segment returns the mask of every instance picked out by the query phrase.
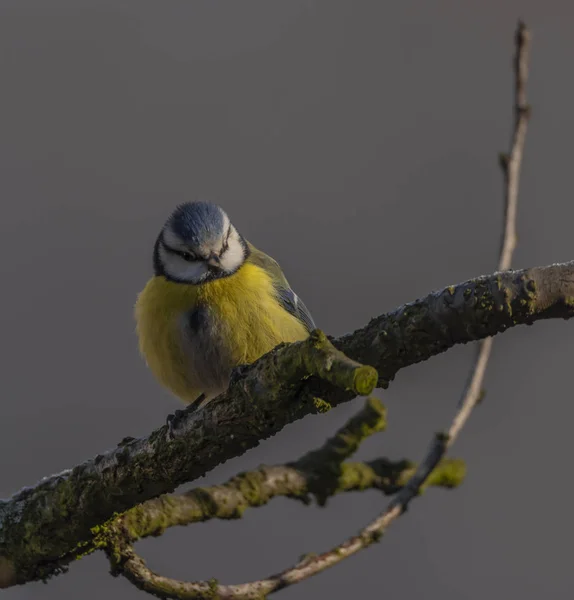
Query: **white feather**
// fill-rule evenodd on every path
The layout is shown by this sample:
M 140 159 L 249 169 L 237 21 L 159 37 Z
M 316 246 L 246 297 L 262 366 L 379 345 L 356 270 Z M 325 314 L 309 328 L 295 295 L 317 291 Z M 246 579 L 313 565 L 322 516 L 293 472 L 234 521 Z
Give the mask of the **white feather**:
M 159 250 L 159 254 L 161 262 L 167 275 L 176 280 L 180 281 L 199 282 L 203 280 L 208 273 L 208 265 L 203 261 L 188 261 L 178 255 L 168 252 L 161 244 Z
M 241 243 L 238 232 L 232 224 L 228 242 L 228 247 L 220 256 L 220 264 L 224 271 L 229 273 L 237 270 L 245 260 L 245 253 L 243 245 Z

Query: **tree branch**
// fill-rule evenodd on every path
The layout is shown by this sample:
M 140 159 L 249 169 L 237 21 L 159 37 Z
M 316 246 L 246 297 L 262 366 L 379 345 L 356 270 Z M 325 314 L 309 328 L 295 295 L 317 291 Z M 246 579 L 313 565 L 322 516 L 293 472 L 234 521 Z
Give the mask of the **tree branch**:
M 527 104 L 526 89 L 528 74 L 528 61 L 530 45 L 530 33 L 523 22 L 519 22 L 515 36 L 516 51 L 514 62 L 515 93 L 514 104 L 515 125 L 512 137 L 510 153 L 500 162 L 504 177 L 504 222 L 498 266 L 498 270 L 506 270 L 510 268 L 513 255 L 517 240 L 516 231 L 516 222 L 520 171 L 530 110 Z M 472 368 L 470 377 L 459 402 L 457 410 L 447 434 L 440 434 L 436 436 L 424 460 L 404 489 L 393 501 L 386 514 L 400 515 L 445 455 L 448 449 L 454 442 L 470 416 L 472 411 L 482 397 L 482 387 L 494 339 L 490 337 L 481 342 Z
M 241 586 L 230 586 L 227 594 L 220 597 L 238 600 L 253 600 L 265 598 L 267 594 L 312 576 L 379 540 L 391 523 L 405 512 L 411 500 L 419 494 L 422 487 L 430 478 L 443 459 L 448 449 L 454 442 L 481 397 L 481 388 L 491 351 L 493 339 L 488 337 L 481 344 L 466 387 L 453 420 L 447 434 L 437 434 L 422 463 L 383 513 L 353 537 L 329 551 L 303 560 L 293 567 L 270 579 L 257 581 Z M 506 161 L 501 163 L 505 177 L 505 220 L 498 269 L 509 270 L 516 242 L 516 222 L 519 176 L 529 112 L 526 102 L 526 83 L 528 71 L 528 58 L 530 35 L 524 24 L 520 21 L 516 34 L 515 79 L 515 128 L 510 154 Z M 174 598 L 193 598 L 206 596 L 185 596 L 180 588 Z
M 369 394 L 376 383 L 376 372 L 353 361 L 377 367 L 380 385 L 385 388 L 401 368 L 425 360 L 455 345 L 488 337 L 514 326 L 548 318 L 570 318 L 574 312 L 574 262 L 516 272 L 497 273 L 452 286 L 372 320 L 366 327 L 332 342 L 346 356 L 336 350 L 318 331 L 307 342 L 280 347 L 237 374 L 228 391 L 196 414 L 180 410 L 169 426 L 161 427 L 146 438 L 122 440 L 116 449 L 47 479 L 0 503 L 0 586 L 4 587 L 57 573 L 65 562 L 61 558 L 94 537 L 90 529 L 139 503 L 174 489 L 178 484 L 198 478 L 218 464 L 240 454 L 297 419 L 345 401 L 357 394 Z M 508 268 L 515 243 L 515 218 L 519 171 L 529 111 L 526 100 L 528 33 L 522 25 L 517 34 L 515 128 L 510 156 L 503 162 L 506 186 L 506 224 L 500 269 Z M 439 435 L 426 461 L 383 516 L 335 552 L 351 553 L 375 537 L 403 510 L 455 438 L 476 400 L 488 354 L 477 361 L 476 378 L 447 437 Z M 288 572 L 301 574 L 319 570 L 337 557 L 328 553 L 322 558 Z
M 235 586 L 223 586 L 215 582 L 183 582 L 163 577 L 149 570 L 142 559 L 135 554 L 130 544 L 125 542 L 127 534 L 118 534 L 114 539 L 115 544 L 112 562 L 118 564 L 118 570 L 127 576 L 138 587 L 162 598 L 190 599 L 215 597 L 232 600 L 256 600 L 265 598 L 268 594 L 316 574 L 377 541 L 392 522 L 405 512 L 410 501 L 416 496 L 438 467 L 449 448 L 454 442 L 481 397 L 481 389 L 491 352 L 493 339 L 488 337 L 480 344 L 478 353 L 458 408 L 447 434 L 440 434 L 436 436 L 423 462 L 390 504 L 387 510 L 355 536 L 320 556 L 307 557 L 291 568 L 270 578 Z M 519 23 L 516 35 L 515 80 L 515 127 L 510 153 L 501 161 L 505 182 L 505 217 L 498 268 L 503 271 L 509 268 L 516 244 L 516 222 L 519 176 L 529 112 L 526 102 L 526 83 L 528 72 L 528 57 L 530 34 L 523 23 Z M 332 456 L 322 456 L 328 465 L 332 464 Z M 365 417 L 362 413 L 355 423 L 360 423 Z M 320 451 L 314 454 L 320 456 L 325 454 Z M 335 461 L 335 469 L 341 464 Z
M 391 502 L 386 510 L 366 527 L 356 536 L 332 550 L 288 572 L 290 577 L 286 584 L 297 582 L 324 569 L 338 561 L 341 554 L 350 555 L 369 545 L 383 534 L 391 523 L 406 511 L 410 502 L 420 491 L 423 485 L 429 480 L 460 433 L 482 395 L 481 389 L 492 347 L 493 338 L 489 337 L 481 343 L 467 384 L 447 434 L 437 434 L 425 458 L 404 487 Z M 515 76 L 515 127 L 510 154 L 505 160 L 501 160 L 505 183 L 505 219 L 498 268 L 503 271 L 509 269 L 516 244 L 516 220 L 520 169 L 530 110 L 526 103 L 526 89 L 530 34 L 523 22 L 519 22 L 516 34 L 516 52 L 514 64 Z
M 306 369 L 318 374 L 317 361 L 325 370 L 333 357 L 325 338 L 317 333 L 305 342 L 280 346 L 240 373 L 227 391 L 198 412 L 180 411 L 172 424 L 172 435 L 167 424 L 143 438 L 123 440 L 115 449 L 61 473 L 47 478 L 0 503 L 0 586 L 6 587 L 59 572 L 59 558 L 92 538 L 91 528 L 139 503 L 173 490 L 182 483 L 195 480 L 225 460 L 238 456 L 297 419 L 351 399 L 358 392 L 341 390 L 316 375 L 307 376 Z M 495 273 L 448 287 L 372 320 L 364 328 L 332 341 L 335 346 L 353 359 L 378 368 L 380 385 L 385 388 L 400 369 L 427 359 L 454 346 L 497 334 L 515 326 L 552 318 L 570 319 L 574 314 L 574 261 L 518 271 Z M 363 394 L 369 394 L 370 371 L 357 371 L 357 381 Z M 329 398 L 329 403 L 319 402 L 316 398 Z M 344 359 L 336 355 L 335 366 Z
M 386 427 L 386 412 L 378 400 L 371 398 L 366 401 L 364 408 L 321 448 L 307 454 L 297 461 L 284 466 L 262 467 L 255 471 L 239 475 L 223 485 L 196 489 L 179 496 L 163 496 L 134 508 L 97 529 L 96 544 L 105 549 L 111 562 L 113 574 L 123 574 L 139 588 L 162 598 L 213 598 L 243 600 L 258 599 L 284 586 L 285 573 L 274 576 L 265 581 L 231 586 L 221 585 L 214 581 L 183 582 L 164 577 L 150 570 L 133 548 L 133 542 L 143 536 L 161 535 L 166 527 L 207 520 L 212 518 L 233 519 L 241 517 L 246 508 L 266 504 L 272 497 L 285 496 L 309 502 L 312 495 L 321 506 L 328 498 L 340 492 L 375 488 L 386 494 L 397 493 L 415 470 L 408 461 L 391 462 L 385 459 L 379 459 L 365 463 L 344 463 L 358 448 L 362 440 Z M 442 461 L 427 484 L 448 487 L 458 486 L 464 476 L 465 469 L 463 461 Z

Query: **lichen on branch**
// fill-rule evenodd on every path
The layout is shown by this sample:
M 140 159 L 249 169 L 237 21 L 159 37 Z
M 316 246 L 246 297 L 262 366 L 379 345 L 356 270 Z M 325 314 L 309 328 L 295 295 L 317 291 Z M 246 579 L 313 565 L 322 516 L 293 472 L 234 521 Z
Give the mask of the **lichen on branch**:
M 180 484 L 197 479 L 224 461 L 240 455 L 296 420 L 322 409 L 316 398 L 327 399 L 331 407 L 356 396 L 354 388 L 366 380 L 375 385 L 375 377 L 363 365 L 369 365 L 379 372 L 379 385 L 386 386 L 399 370 L 445 351 L 453 346 L 501 333 L 515 326 L 552 318 L 571 318 L 574 314 L 574 262 L 517 271 L 507 271 L 477 278 L 437 291 L 377 318 L 356 332 L 330 341 L 343 355 L 329 350 L 328 340 L 318 332 L 309 341 L 279 347 L 239 373 L 227 391 L 198 412 L 181 411 L 172 422 L 172 434 L 166 424 L 143 438 L 124 440 L 114 449 L 61 473 L 47 478 L 0 503 L 0 556 L 4 557 L 0 574 L 0 585 L 5 587 L 57 573 L 62 563 L 61 558 L 92 538 L 91 528 L 144 501 L 172 491 Z M 345 371 L 348 391 L 334 385 Z M 321 364 L 331 381 L 320 380 Z M 305 368 L 310 365 L 316 370 L 307 375 Z M 346 360 L 357 361 L 355 371 Z M 307 353 L 309 358 L 301 359 L 300 353 Z M 367 394 L 368 385 L 359 390 Z
M 319 449 L 308 453 L 296 461 L 282 466 L 263 466 L 251 472 L 240 474 L 224 484 L 207 488 L 198 488 L 179 496 L 166 495 L 146 502 L 94 529 L 95 537 L 94 545 L 105 550 L 110 560 L 113 574 L 122 574 L 138 587 L 161 598 L 191 599 L 212 598 L 247 600 L 264 597 L 271 592 L 282 587 L 281 576 L 273 576 L 263 581 L 231 586 L 221 585 L 215 580 L 191 582 L 173 580 L 152 572 L 133 548 L 133 542 L 143 537 L 161 535 L 168 527 L 213 519 L 239 519 L 247 508 L 264 505 L 273 498 L 282 496 L 302 500 L 308 504 L 313 496 L 320 505 L 324 505 L 328 498 L 342 492 L 377 489 L 386 494 L 396 493 L 415 471 L 415 466 L 406 460 L 392 461 L 383 458 L 364 463 L 343 462 L 353 455 L 366 438 L 386 428 L 386 411 L 378 399 L 369 398 L 360 412 L 355 416 Z M 462 480 L 465 473 L 464 462 L 457 460 L 444 460 L 435 470 L 427 484 L 455 488 Z

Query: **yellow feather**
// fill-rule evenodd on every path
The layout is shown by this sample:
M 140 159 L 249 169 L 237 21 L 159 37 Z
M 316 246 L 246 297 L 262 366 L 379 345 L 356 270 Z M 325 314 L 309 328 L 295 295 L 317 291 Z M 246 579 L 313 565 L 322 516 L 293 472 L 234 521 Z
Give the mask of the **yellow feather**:
M 192 402 L 203 392 L 200 373 L 195 372 L 183 349 L 181 330 L 183 316 L 200 305 L 208 307 L 211 315 L 217 325 L 219 343 L 224 344 L 233 366 L 251 363 L 282 342 L 292 342 L 305 339 L 309 333 L 300 321 L 285 310 L 277 300 L 270 275 L 257 265 L 245 263 L 234 275 L 195 286 L 171 282 L 161 276 L 151 278 L 138 298 L 135 309 L 140 349 L 150 368 L 159 381 L 185 402 Z

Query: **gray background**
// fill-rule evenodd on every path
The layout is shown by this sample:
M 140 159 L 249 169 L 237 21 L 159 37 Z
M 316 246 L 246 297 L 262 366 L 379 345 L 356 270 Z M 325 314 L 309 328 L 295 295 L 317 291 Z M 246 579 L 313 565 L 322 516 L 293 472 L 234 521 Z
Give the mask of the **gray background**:
M 572 184 L 574 11 L 569 2 L 453 2 L 248 1 L 2 0 L 0 7 L 0 308 L 1 397 L 0 450 L 2 496 L 115 445 L 123 436 L 147 434 L 179 406 L 154 380 L 137 354 L 131 306 L 151 271 L 151 248 L 158 229 L 176 202 L 204 198 L 223 204 L 246 237 L 278 259 L 322 328 L 335 336 L 363 325 L 369 318 L 432 290 L 494 269 L 501 218 L 501 180 L 496 153 L 507 148 L 511 119 L 511 58 L 516 20 L 522 15 L 534 31 L 530 98 L 534 108 L 523 171 L 517 268 L 574 258 Z M 573 411 L 570 380 L 573 322 L 551 322 L 512 331 L 497 340 L 486 383 L 488 394 L 453 453 L 468 460 L 469 478 L 458 492 L 430 491 L 376 546 L 281 595 L 298 599 L 372 597 L 457 599 L 567 597 L 572 595 L 571 438 Z M 247 513 L 242 521 L 207 523 L 177 530 L 138 546 L 154 570 L 183 579 L 218 577 L 224 582 L 240 582 L 283 569 L 304 552 L 324 550 L 356 531 L 384 507 L 386 500 L 372 492 L 335 498 L 327 509 L 305 508 L 285 499 Z M 359 456 L 421 457 L 433 432 L 448 423 L 474 351 L 470 345 L 401 372 L 384 397 L 390 416 L 390 431 L 366 442 Z M 221 482 L 241 469 L 288 460 L 316 446 L 361 405 L 359 400 L 322 416 L 304 419 L 249 453 L 218 468 L 201 483 Z M 110 578 L 103 555 L 95 555 L 72 566 L 69 575 L 1 592 L 5 599 L 143 598 L 126 580 Z

